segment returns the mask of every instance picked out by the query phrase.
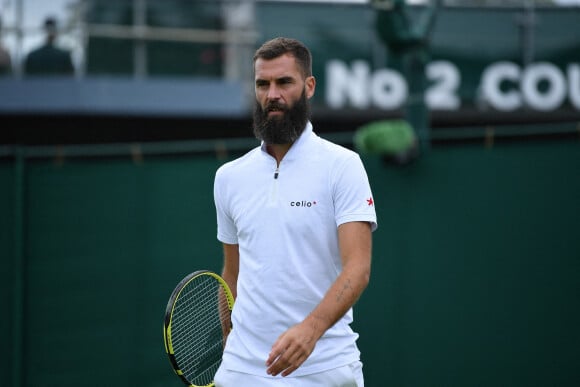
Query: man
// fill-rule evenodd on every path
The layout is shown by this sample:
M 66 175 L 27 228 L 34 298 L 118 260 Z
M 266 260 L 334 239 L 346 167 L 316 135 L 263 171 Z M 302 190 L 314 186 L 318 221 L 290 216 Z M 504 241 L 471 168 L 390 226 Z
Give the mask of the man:
M 216 387 L 259 386 L 363 386 L 362 366 L 356 344 L 357 334 L 351 331 L 352 307 L 368 284 L 371 259 L 371 233 L 376 227 L 376 218 L 371 190 L 362 162 L 356 153 L 322 139 L 315 134 L 309 119 L 309 100 L 315 93 L 315 79 L 312 75 L 310 51 L 300 41 L 286 38 L 277 38 L 265 43 L 256 52 L 254 58 L 255 92 L 254 133 L 263 143 L 242 157 L 224 165 L 217 171 L 214 188 L 219 240 L 224 244 L 224 276 L 236 298 L 232 316 L 233 329 L 228 337 L 221 366 L 215 377 Z
M 70 52 L 59 48 L 55 46 L 57 35 L 57 24 L 54 18 L 49 17 L 45 21 L 44 26 L 46 34 L 46 41 L 44 45 L 30 52 L 26 59 L 24 68 L 25 74 L 30 75 L 59 76 L 70 76 L 74 75 L 74 68 L 71 57 Z

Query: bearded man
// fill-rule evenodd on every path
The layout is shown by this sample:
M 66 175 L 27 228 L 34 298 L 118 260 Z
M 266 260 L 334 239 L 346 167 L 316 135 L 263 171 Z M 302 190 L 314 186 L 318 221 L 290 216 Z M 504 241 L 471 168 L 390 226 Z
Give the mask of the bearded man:
M 231 288 L 235 298 L 231 321 L 233 328 L 227 339 L 221 365 L 215 377 L 216 387 L 259 386 L 343 386 L 363 387 L 364 383 L 359 351 L 356 344 L 358 336 L 349 326 L 353 319 L 352 308 L 370 280 L 372 233 L 377 226 L 374 202 L 366 172 L 358 154 L 321 138 L 314 133 L 310 117 L 309 99 L 314 95 L 316 82 L 312 72 L 312 54 L 304 44 L 294 39 L 276 38 L 263 44 L 254 54 L 254 81 L 256 100 L 254 115 L 254 135 L 263 142 L 244 156 L 220 166 L 215 176 L 214 195 L 217 217 L 217 238 L 223 244 L 224 260 L 222 275 Z

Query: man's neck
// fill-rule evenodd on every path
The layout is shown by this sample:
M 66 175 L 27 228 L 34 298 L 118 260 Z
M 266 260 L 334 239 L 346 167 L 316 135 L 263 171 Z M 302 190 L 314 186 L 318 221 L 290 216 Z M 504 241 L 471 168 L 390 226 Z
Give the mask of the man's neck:
M 278 166 L 292 145 L 292 143 L 288 143 L 290 144 L 267 144 L 266 147 L 267 152 L 276 159 L 277 163 Z

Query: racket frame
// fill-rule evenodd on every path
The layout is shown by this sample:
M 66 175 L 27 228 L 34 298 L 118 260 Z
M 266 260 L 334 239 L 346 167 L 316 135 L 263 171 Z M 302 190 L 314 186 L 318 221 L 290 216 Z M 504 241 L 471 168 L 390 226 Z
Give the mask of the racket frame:
M 173 370 L 182 381 L 182 382 L 191 387 L 202 387 L 194 385 L 185 377 L 176 360 L 176 359 L 171 338 L 171 325 L 176 302 L 184 288 L 192 281 L 198 277 L 204 275 L 208 275 L 217 280 L 224 292 L 223 292 L 226 299 L 228 308 L 230 311 L 233 309 L 234 301 L 233 295 L 227 283 L 220 275 L 208 270 L 199 270 L 189 274 L 180 281 L 173 291 L 168 301 L 165 313 L 163 331 L 165 350 L 169 358 Z M 208 387 L 215 386 L 213 382 L 203 387 Z

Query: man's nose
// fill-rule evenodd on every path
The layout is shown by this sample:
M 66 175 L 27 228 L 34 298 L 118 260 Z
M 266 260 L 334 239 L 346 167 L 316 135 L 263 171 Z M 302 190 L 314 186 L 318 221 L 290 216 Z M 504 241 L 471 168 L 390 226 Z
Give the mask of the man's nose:
M 280 93 L 279 89 L 276 84 L 271 84 L 268 90 L 267 97 L 270 100 L 276 100 L 280 98 Z

